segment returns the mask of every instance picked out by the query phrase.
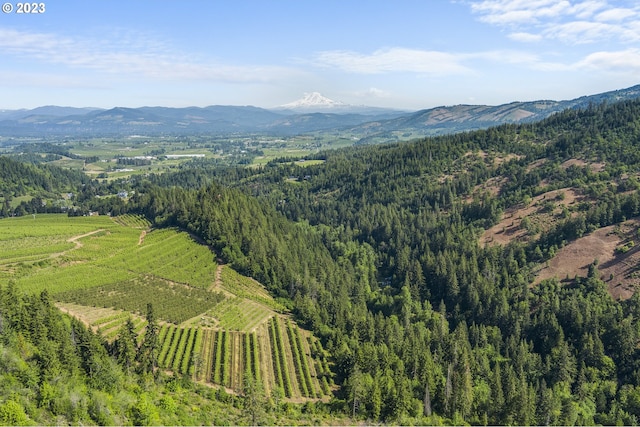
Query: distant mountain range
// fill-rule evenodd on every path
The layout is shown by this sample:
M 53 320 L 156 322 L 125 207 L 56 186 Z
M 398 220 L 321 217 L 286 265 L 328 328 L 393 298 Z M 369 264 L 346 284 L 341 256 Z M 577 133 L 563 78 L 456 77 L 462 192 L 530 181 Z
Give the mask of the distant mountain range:
M 300 100 L 271 109 L 248 106 L 220 106 L 177 108 L 155 107 L 99 109 L 50 106 L 40 107 L 30 110 L 0 110 L 0 137 L 95 136 L 205 134 L 236 134 L 257 133 L 291 135 L 323 131 L 342 131 L 363 142 L 377 138 L 381 141 L 398 139 L 399 132 L 410 136 L 434 135 L 485 128 L 505 123 L 519 123 L 539 120 L 564 109 L 585 107 L 591 104 L 609 103 L 640 97 L 640 84 L 633 87 L 565 101 L 544 100 L 528 102 L 515 102 L 498 106 L 476 105 L 444 106 L 412 112 L 361 106 L 353 106 L 329 99 L 316 92 L 307 94 Z
M 80 115 L 101 109 L 95 108 L 79 108 L 71 107 L 49 106 L 42 106 L 34 109 L 6 110 L 0 110 L 0 121 L 5 120 L 18 120 L 33 115 L 40 115 L 45 116 L 60 117 L 72 115 Z

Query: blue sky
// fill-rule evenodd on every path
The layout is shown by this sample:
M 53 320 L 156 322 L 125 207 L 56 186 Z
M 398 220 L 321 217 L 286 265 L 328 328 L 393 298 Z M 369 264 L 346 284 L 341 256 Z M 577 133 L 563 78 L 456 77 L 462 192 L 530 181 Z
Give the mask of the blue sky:
M 156 0 L 47 0 L 43 14 L 19 14 L 14 12 L 0 14 L 0 109 L 32 108 L 43 105 L 110 107 L 238 105 L 253 105 L 267 108 L 294 101 L 307 92 L 317 92 L 343 103 L 414 110 L 454 104 L 494 104 L 541 99 L 563 100 L 640 84 L 640 3 L 634 0 L 424 0 L 415 1 L 211 0 L 160 1 Z

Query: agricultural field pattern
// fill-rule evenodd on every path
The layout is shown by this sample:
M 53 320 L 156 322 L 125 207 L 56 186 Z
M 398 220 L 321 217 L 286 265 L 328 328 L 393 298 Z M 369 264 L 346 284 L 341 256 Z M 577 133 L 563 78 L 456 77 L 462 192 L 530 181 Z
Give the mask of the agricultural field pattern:
M 152 229 L 145 219 L 134 215 L 85 217 L 70 217 L 53 214 L 0 219 L 0 281 L 13 280 L 19 289 L 31 294 L 47 290 L 60 309 L 81 320 L 108 341 L 113 341 L 130 317 L 141 341 L 146 325 L 144 314 L 147 303 L 151 303 L 160 322 L 158 363 L 161 368 L 176 375 L 187 375 L 196 381 L 225 387 L 228 392 L 241 392 L 246 374 L 262 382 L 267 393 L 280 389 L 283 397 L 298 401 L 327 398 L 333 385 L 325 351 L 317 339 L 296 325 L 286 311 L 258 282 L 216 262 L 215 254 L 206 246 L 196 242 L 186 233 L 173 229 Z

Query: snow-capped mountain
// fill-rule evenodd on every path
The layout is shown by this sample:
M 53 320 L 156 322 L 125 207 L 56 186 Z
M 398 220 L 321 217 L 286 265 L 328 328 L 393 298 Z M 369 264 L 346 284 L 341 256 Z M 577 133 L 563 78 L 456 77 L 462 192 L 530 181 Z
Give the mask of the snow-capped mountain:
M 318 92 L 313 92 L 309 93 L 305 93 L 303 97 L 295 101 L 273 108 L 272 110 L 287 114 L 295 113 L 296 114 L 321 113 L 352 114 L 377 115 L 378 114 L 397 113 L 399 111 L 382 108 L 372 107 L 361 105 L 353 105 L 333 100 L 324 96 Z
M 320 109 L 324 110 L 343 107 L 347 106 L 347 104 L 329 99 L 318 92 L 313 92 L 309 93 L 305 93 L 303 97 L 297 100 L 277 107 L 277 109 L 300 110 L 298 109 L 313 110 Z

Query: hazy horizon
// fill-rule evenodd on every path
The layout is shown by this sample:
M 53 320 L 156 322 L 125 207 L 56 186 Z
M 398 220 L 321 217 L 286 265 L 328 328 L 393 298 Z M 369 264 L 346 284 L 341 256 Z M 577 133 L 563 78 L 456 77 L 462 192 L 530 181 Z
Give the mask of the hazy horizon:
M 640 50 L 636 47 L 640 37 L 640 6 L 633 1 L 479 0 L 372 2 L 363 3 L 341 2 L 257 1 L 161 3 L 144 0 L 131 3 L 119 0 L 86 2 L 78 0 L 47 2 L 44 14 L 3 13 L 0 23 L 0 85 L 3 94 L 0 109 L 11 110 L 52 105 L 99 108 L 157 106 L 175 107 L 229 105 L 271 108 L 294 101 L 309 92 L 318 92 L 333 100 L 349 104 L 414 111 L 444 105 L 473 104 L 498 105 L 516 101 L 565 100 L 633 86 L 640 82 Z

